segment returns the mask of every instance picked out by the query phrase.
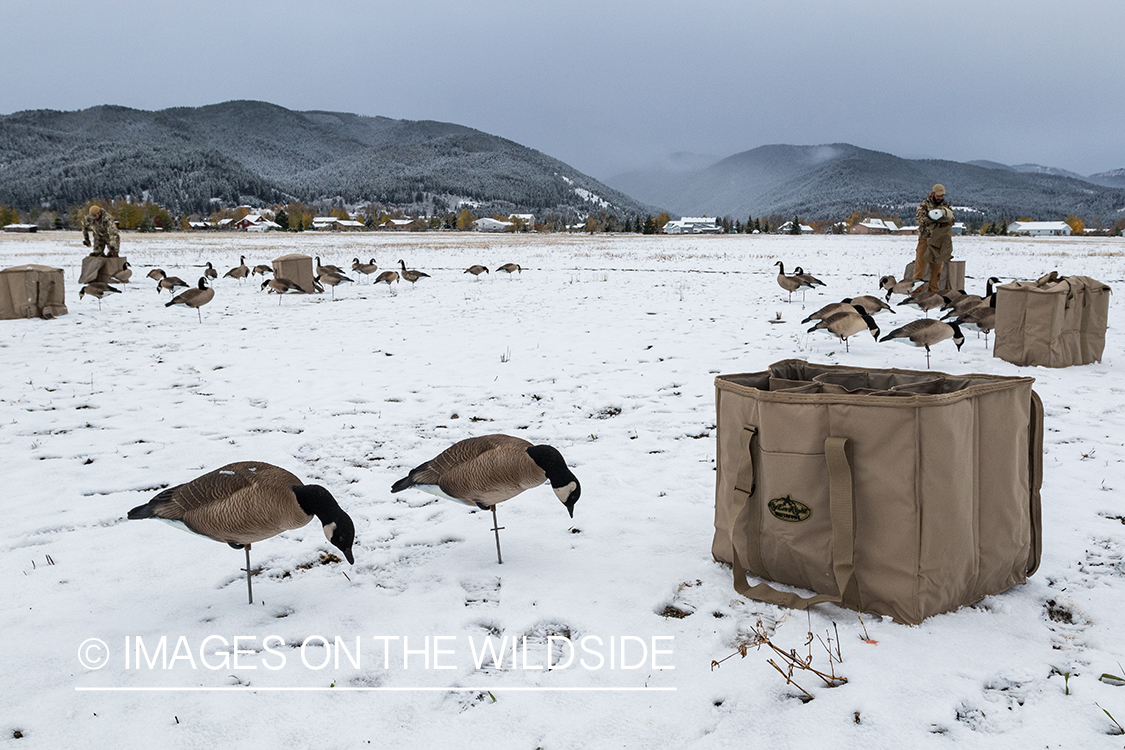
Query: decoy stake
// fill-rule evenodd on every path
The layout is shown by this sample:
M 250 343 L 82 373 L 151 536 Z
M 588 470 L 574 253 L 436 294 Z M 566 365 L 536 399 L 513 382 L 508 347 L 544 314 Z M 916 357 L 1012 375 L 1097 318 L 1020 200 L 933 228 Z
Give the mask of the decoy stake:
M 495 534 L 498 560 L 498 564 L 502 564 L 501 552 L 498 531 L 504 528 L 498 526 L 496 511 L 496 505 L 492 505 L 491 508 L 494 522 L 494 526 L 493 530 Z

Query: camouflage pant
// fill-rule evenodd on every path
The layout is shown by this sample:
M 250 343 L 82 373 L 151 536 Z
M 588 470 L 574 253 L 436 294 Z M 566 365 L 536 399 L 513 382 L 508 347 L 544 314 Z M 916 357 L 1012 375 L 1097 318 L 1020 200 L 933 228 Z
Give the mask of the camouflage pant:
M 92 250 L 90 254 L 92 256 L 102 255 L 105 249 L 104 255 L 108 257 L 118 257 L 120 240 L 120 236 L 107 236 L 94 235 L 92 242 Z

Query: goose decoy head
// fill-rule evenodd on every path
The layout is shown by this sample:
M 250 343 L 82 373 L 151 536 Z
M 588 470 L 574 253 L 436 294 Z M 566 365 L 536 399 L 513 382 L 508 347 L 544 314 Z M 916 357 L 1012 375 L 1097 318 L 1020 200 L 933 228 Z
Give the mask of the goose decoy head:
M 325 536 L 330 543 L 339 549 L 350 564 L 355 564 L 352 549 L 355 537 L 354 523 L 350 517 L 340 506 L 328 490 L 318 485 L 295 485 L 292 489 L 301 508 L 309 515 L 314 515 L 321 521 Z
M 567 466 L 560 452 L 551 446 L 543 445 L 536 445 L 527 449 L 527 453 L 544 472 L 555 494 L 568 510 L 569 516 L 573 518 L 574 507 L 581 494 L 581 486 L 579 481 Z
M 954 322 L 947 324 L 952 327 L 954 334 L 952 339 L 959 352 L 965 340 L 964 336 L 958 324 Z
M 269 284 L 269 280 L 268 279 L 263 281 L 260 288 L 263 290 L 267 289 L 267 288 Z

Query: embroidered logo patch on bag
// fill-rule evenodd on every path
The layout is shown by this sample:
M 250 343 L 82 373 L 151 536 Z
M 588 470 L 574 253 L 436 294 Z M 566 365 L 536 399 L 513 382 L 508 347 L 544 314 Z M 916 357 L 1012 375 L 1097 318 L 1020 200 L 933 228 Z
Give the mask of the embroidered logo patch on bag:
M 792 499 L 789 495 L 773 499 L 768 502 L 767 506 L 772 515 L 780 520 L 788 522 L 798 522 L 806 520 L 811 516 L 812 510 L 808 505 Z

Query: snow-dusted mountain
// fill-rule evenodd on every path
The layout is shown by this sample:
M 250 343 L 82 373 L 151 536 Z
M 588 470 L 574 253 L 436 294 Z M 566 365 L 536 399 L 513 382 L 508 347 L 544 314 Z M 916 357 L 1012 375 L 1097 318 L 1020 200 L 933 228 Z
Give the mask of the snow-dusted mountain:
M 654 210 L 553 158 L 517 143 L 460 125 L 430 121 L 410 121 L 323 111 L 296 112 L 265 102 L 237 101 L 196 108 L 178 108 L 152 112 L 105 105 L 75 112 L 27 111 L 0 117 L 0 202 L 21 207 L 78 203 L 94 197 L 144 196 L 175 210 L 205 209 L 213 197 L 229 203 L 258 204 L 292 199 L 311 200 L 339 197 L 350 203 L 373 201 L 396 205 L 437 200 L 449 210 L 464 198 L 484 209 L 585 213 L 602 209 L 620 214 L 650 213 Z

